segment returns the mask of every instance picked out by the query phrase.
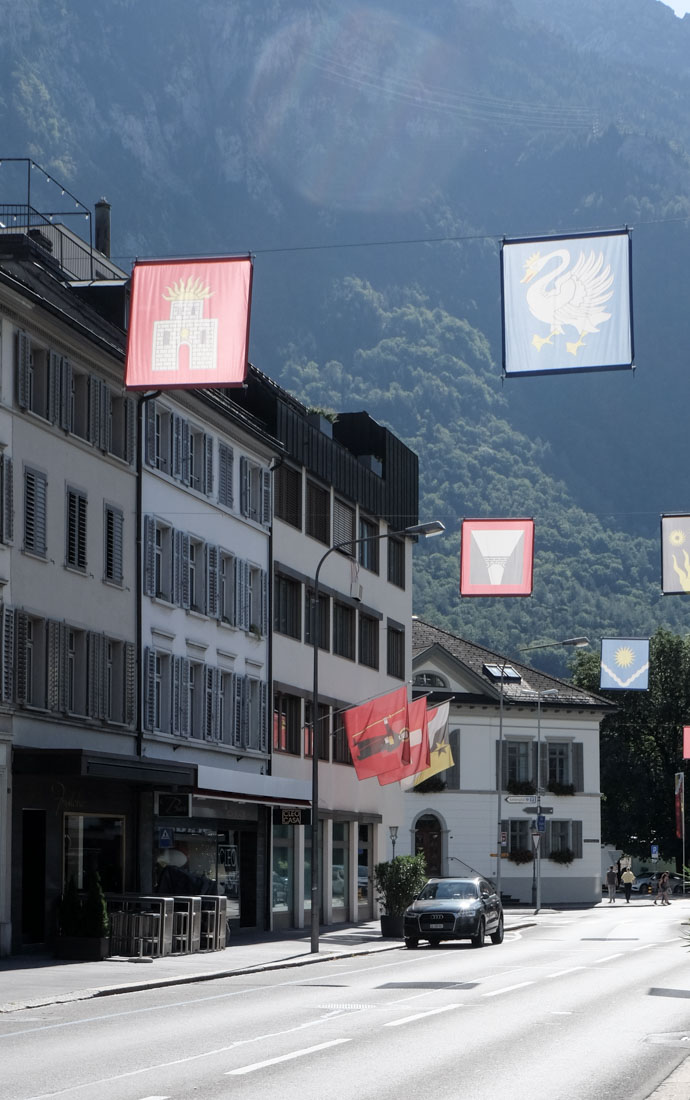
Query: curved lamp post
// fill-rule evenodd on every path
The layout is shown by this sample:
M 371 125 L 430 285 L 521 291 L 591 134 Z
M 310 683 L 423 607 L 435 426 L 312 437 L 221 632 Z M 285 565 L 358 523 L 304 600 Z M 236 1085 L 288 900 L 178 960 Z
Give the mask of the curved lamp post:
M 403 529 L 340 541 L 327 549 L 319 561 L 315 572 L 312 598 L 311 621 L 313 657 L 312 728 L 311 859 L 311 953 L 319 953 L 320 908 L 319 899 L 320 886 L 319 861 L 318 750 L 318 679 L 319 657 L 319 581 L 321 569 L 327 558 L 335 551 L 368 542 L 381 540 L 395 536 L 414 536 L 429 537 L 441 534 L 446 528 L 439 520 L 409 526 Z

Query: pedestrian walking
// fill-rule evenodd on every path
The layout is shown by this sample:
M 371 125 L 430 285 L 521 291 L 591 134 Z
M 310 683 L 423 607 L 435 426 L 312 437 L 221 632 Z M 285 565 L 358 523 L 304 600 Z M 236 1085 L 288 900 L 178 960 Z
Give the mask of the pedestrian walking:
M 663 905 L 670 905 L 669 897 L 670 889 L 670 881 L 668 871 L 663 871 L 659 879 L 658 890 L 659 891 L 660 903 Z
M 636 877 L 629 866 L 623 872 L 621 878 L 625 895 L 626 903 L 630 903 L 631 890 Z
M 614 903 L 616 899 L 615 897 L 617 885 L 617 875 L 616 868 L 612 865 L 611 865 L 606 875 L 606 884 L 608 889 L 609 899 L 609 904 Z

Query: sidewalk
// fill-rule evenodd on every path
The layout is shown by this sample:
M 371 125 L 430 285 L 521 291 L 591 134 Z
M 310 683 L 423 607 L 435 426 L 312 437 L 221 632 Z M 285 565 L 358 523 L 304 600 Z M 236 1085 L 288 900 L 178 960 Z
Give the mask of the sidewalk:
M 382 939 L 378 919 L 365 923 L 334 926 L 321 930 L 319 955 L 311 953 L 310 929 L 272 933 L 234 933 L 224 951 L 141 959 L 113 957 L 100 962 L 63 962 L 46 955 L 35 956 L 25 955 L 0 960 L 0 1014 L 49 1005 L 152 988 L 211 980 L 243 973 L 301 966 L 339 958 L 400 950 L 404 947 L 401 940 Z M 539 921 L 532 909 L 505 911 L 505 929 L 509 931 L 531 926 Z

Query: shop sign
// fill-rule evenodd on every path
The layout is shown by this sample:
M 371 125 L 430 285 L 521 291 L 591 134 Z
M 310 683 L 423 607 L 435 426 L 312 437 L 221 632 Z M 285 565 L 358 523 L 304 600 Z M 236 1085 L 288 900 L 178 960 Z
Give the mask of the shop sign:
M 187 818 L 191 817 L 191 794 L 167 792 L 156 792 L 154 796 L 154 812 L 156 816 L 170 818 Z
M 311 810 L 308 808 L 296 807 L 274 807 L 273 812 L 273 825 L 307 825 L 311 824 Z

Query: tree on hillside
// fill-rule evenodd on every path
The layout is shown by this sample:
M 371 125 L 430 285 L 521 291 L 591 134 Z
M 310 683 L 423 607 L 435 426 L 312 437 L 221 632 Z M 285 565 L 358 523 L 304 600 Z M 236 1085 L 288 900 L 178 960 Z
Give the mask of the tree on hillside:
M 619 709 L 602 721 L 600 746 L 602 805 L 602 839 L 634 855 L 649 859 L 651 843 L 658 843 L 661 859 L 674 860 L 680 870 L 682 858 L 681 841 L 676 837 L 674 775 L 682 769 L 682 726 L 690 721 L 690 636 L 680 637 L 660 627 L 650 639 L 649 686 L 647 691 L 622 690 L 618 691 L 600 690 L 600 659 L 597 653 L 577 653 L 573 668 L 573 682 L 608 699 Z

